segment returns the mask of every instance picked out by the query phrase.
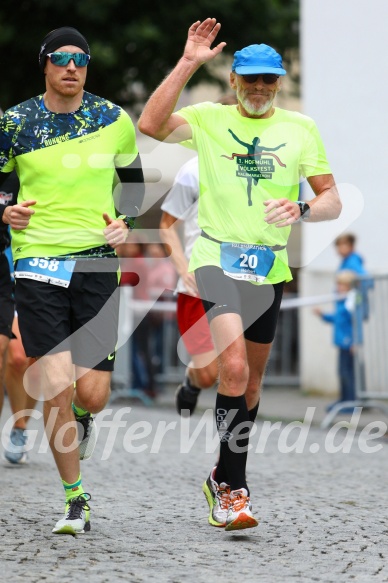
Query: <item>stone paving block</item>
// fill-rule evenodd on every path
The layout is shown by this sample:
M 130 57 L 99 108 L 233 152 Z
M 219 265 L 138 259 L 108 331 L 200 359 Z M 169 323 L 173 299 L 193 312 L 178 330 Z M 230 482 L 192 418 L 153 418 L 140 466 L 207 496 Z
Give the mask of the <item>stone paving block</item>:
M 206 437 L 206 426 L 202 427 L 187 454 L 181 451 L 183 440 L 181 421 L 173 408 L 144 408 L 130 401 L 109 406 L 111 413 L 98 420 L 100 430 L 96 449 L 92 459 L 81 463 L 84 488 L 91 493 L 91 532 L 77 537 L 52 535 L 50 530 L 63 513 L 64 498 L 60 481 L 50 452 L 40 453 L 45 447 L 41 419 L 33 420 L 29 428 L 37 432 L 30 463 L 23 467 L 13 468 L 0 463 L 0 581 L 16 583 L 56 583 L 60 580 L 85 580 L 91 583 L 147 583 L 153 579 L 161 583 L 207 583 L 217 580 L 274 583 L 378 583 L 388 581 L 386 554 L 388 493 L 386 486 L 386 440 L 382 438 L 373 442 L 381 448 L 373 453 L 364 453 L 355 435 L 348 453 L 327 449 L 331 442 L 340 447 L 346 432 L 339 432 L 334 442 L 328 440 L 328 431 L 313 425 L 300 442 L 300 453 L 291 450 L 298 437 L 297 429 L 282 435 L 287 423 L 270 433 L 263 447 L 258 447 L 265 421 L 259 420 L 249 456 L 247 471 L 254 509 L 260 519 L 259 528 L 229 533 L 207 524 L 207 506 L 201 487 L 217 457 Z M 203 419 L 199 413 L 190 420 L 191 437 Z M 6 404 L 1 421 L 3 427 L 10 413 Z M 119 415 L 123 407 L 131 408 L 123 414 L 120 427 Z M 212 425 L 211 413 L 205 420 Z M 160 438 L 164 429 L 169 426 L 169 430 Z

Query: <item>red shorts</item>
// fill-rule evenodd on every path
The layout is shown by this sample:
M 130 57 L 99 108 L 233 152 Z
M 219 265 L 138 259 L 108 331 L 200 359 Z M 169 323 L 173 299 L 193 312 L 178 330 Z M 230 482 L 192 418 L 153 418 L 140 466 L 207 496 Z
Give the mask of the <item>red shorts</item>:
M 184 343 L 187 350 L 190 355 L 195 355 L 209 352 L 214 349 L 209 326 L 201 299 L 182 293 L 178 293 L 177 308 L 177 317 L 178 327 Z M 190 328 L 200 320 L 202 320 L 192 329 Z

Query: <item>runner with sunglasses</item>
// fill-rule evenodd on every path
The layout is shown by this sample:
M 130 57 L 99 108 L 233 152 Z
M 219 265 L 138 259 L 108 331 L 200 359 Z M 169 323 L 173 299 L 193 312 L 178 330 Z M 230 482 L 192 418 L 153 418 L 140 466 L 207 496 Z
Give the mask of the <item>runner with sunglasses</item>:
M 238 106 L 224 106 L 208 102 L 186 107 L 174 113 L 178 98 L 188 81 L 201 65 L 215 58 L 226 47 L 223 41 L 211 49 L 221 26 L 214 18 L 191 25 L 183 55 L 171 73 L 151 96 L 139 120 L 140 131 L 161 141 L 176 142 L 198 151 L 200 188 L 198 220 L 202 233 L 194 245 L 188 270 L 195 272 L 197 285 L 209 320 L 219 365 L 219 384 L 215 409 L 216 422 L 220 439 L 220 460 L 202 487 L 210 507 L 209 524 L 231 530 L 255 527 L 259 523 L 252 513 L 249 488 L 245 479 L 249 433 L 258 411 L 262 379 L 274 336 L 284 283 L 292 278 L 288 265 L 286 247 L 291 225 L 303 218 L 312 221 L 334 219 L 339 216 L 341 205 L 319 133 L 313 120 L 301 114 L 274 107 L 274 100 L 281 87 L 281 78 L 286 74 L 280 55 L 268 45 L 250 45 L 235 53 L 229 85 L 236 91 Z M 300 180 L 306 177 L 316 196 L 309 204 L 298 200 Z
M 54 527 L 53 532 L 75 534 L 90 530 L 88 494 L 84 492 L 80 471 L 80 460 L 91 456 L 96 437 L 92 415 L 102 410 L 108 401 L 117 340 L 118 298 L 118 261 L 114 248 L 126 241 L 142 203 L 144 192 L 143 176 L 132 121 L 122 109 L 107 100 L 83 91 L 91 52 L 85 37 L 73 27 L 63 27 L 50 32 L 44 39 L 39 54 L 40 68 L 45 77 L 46 92 L 7 110 L 0 122 L 0 179 L 16 168 L 20 181 L 20 190 L 16 201 L 0 210 L 0 221 L 11 226 L 16 285 L 16 301 L 23 344 L 27 355 L 38 360 L 29 370 L 38 367 L 42 374 L 42 386 L 28 388 L 44 395 L 44 416 L 47 435 L 66 495 L 65 516 Z M 80 442 L 78 448 L 77 419 Z M 121 181 L 117 189 L 112 187 Z

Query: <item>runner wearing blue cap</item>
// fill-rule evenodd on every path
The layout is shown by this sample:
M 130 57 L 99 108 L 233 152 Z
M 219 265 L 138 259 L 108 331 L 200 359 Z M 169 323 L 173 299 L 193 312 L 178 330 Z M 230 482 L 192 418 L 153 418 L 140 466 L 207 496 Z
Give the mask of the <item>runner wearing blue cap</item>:
M 236 93 L 238 105 L 227 106 L 206 102 L 174 111 L 178 98 L 186 84 L 199 67 L 219 55 L 226 43 L 222 42 L 211 48 L 222 25 L 210 18 L 191 25 L 183 55 L 173 70 L 148 100 L 139 122 L 140 131 L 161 141 L 176 142 L 198 151 L 200 188 L 198 222 L 202 231 L 194 246 L 189 267 L 195 274 L 198 287 L 210 324 L 219 364 L 219 385 L 214 412 L 220 439 L 220 459 L 202 487 L 210 507 L 209 524 L 232 530 L 257 526 L 258 522 L 253 514 L 246 477 L 246 465 L 250 431 L 258 410 L 262 379 L 274 336 L 284 283 L 292 279 L 288 264 L 286 247 L 291 225 L 302 219 L 314 222 L 338 218 L 341 205 L 319 132 L 313 120 L 301 114 L 274 107 L 274 100 L 281 87 L 281 78 L 286 74 L 281 57 L 273 48 L 263 44 L 255 44 L 236 51 L 229 83 Z M 309 204 L 298 200 L 300 181 L 306 177 L 316 196 Z

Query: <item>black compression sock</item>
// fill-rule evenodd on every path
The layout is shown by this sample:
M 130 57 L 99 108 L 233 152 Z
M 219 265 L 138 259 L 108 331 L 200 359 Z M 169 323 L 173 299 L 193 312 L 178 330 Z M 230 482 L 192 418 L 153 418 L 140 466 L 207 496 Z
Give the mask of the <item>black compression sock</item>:
M 248 411 L 249 419 L 252 423 L 254 422 L 257 416 L 258 411 L 260 402 L 260 400 L 257 405 L 253 408 Z
M 217 467 L 215 474 L 215 480 L 219 483 L 219 481 L 226 481 L 225 476 L 232 490 L 246 488 L 249 493 L 245 475 L 247 456 L 247 451 L 249 440 L 249 432 L 252 424 L 250 420 L 246 404 L 245 396 L 233 397 L 222 395 L 218 393 L 216 401 L 216 407 L 215 411 L 217 428 L 220 438 L 220 462 Z M 238 432 L 234 431 L 242 422 L 246 425 L 242 428 L 238 428 Z

